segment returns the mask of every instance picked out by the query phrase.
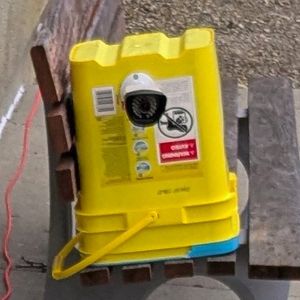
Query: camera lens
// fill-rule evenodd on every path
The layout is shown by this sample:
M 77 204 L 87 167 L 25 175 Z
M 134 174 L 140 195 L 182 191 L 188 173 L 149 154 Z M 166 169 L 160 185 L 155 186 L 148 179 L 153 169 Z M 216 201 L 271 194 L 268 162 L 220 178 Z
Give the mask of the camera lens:
M 157 123 L 165 109 L 167 99 L 165 95 L 160 92 L 154 91 L 150 91 L 144 90 L 146 91 L 142 91 L 132 92 L 127 94 L 125 100 L 125 109 L 130 120 L 134 125 L 139 126 L 152 126 Z
M 139 117 L 141 118 L 145 117 L 147 118 L 151 118 L 155 113 L 157 109 L 157 99 L 153 96 L 148 95 L 145 95 L 141 96 L 136 96 L 132 101 L 133 112 Z

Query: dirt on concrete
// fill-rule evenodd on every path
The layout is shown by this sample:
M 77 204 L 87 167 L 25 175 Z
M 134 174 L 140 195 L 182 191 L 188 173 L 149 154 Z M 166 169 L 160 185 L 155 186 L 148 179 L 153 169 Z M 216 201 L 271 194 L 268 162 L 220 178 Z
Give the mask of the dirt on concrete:
M 187 28 L 199 26 L 206 26 L 215 28 L 222 75 L 226 77 L 237 77 L 242 82 L 246 82 L 247 78 L 263 76 L 282 76 L 290 78 L 293 82 L 294 87 L 300 87 L 300 0 L 294 0 L 183 0 L 162 0 L 158 1 L 148 0 L 123 0 L 125 10 L 128 33 L 162 31 L 171 36 L 181 34 Z

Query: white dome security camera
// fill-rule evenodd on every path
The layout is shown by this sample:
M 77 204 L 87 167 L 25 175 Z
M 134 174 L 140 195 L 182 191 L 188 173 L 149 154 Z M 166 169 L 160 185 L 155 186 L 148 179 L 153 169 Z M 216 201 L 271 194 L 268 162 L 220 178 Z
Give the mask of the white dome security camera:
M 142 73 L 132 73 L 125 79 L 121 87 L 121 95 L 125 105 L 125 109 L 130 121 L 135 125 L 142 127 L 147 126 L 151 126 L 157 123 L 165 110 L 167 98 L 161 91 L 157 85 L 151 77 L 146 74 Z

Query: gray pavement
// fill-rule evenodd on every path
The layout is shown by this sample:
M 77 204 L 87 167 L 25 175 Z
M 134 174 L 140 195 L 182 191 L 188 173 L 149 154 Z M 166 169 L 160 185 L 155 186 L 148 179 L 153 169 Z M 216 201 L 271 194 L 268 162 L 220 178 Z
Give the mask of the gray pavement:
M 46 136 L 43 113 L 41 105 L 38 113 L 34 121 L 30 136 L 30 144 L 28 160 L 24 173 L 13 194 L 13 231 L 10 246 L 10 250 L 14 261 L 15 267 L 12 273 L 12 280 L 15 292 L 12 298 L 17 300 L 42 299 L 45 279 L 45 274 L 40 272 L 40 269 L 32 268 L 28 268 L 29 265 L 22 259 L 23 256 L 25 260 L 41 263 L 46 263 L 47 259 L 49 216 L 49 205 Z M 6 183 L 16 166 L 20 154 L 23 130 L 23 124 L 26 115 L 33 100 L 36 85 L 32 81 L 26 84 L 26 93 L 14 114 L 12 120 L 8 122 L 0 141 L 0 196 L 1 200 L 0 219 L 0 232 L 2 237 L 5 218 L 4 213 L 4 188 Z M 3 260 L 1 260 L 1 276 L 3 267 Z M 4 288 L 1 284 L 1 292 Z
M 196 276 L 192 278 L 180 278 L 171 280 L 167 282 L 159 287 L 149 296 L 147 300 L 157 300 L 161 299 L 168 300 L 206 300 L 210 299 L 215 300 L 238 300 L 239 298 L 228 287 L 221 283 L 213 279 L 206 277 L 200 276 Z
M 46 137 L 42 105 L 35 119 L 30 136 L 30 144 L 28 162 L 24 173 L 13 194 L 14 222 L 10 249 L 15 263 L 15 267 L 12 273 L 12 280 L 14 288 L 13 300 L 29 300 L 42 299 L 45 279 L 45 273 L 42 273 L 43 269 L 38 266 L 47 262 L 49 215 L 48 169 Z M 1 201 L 0 218 L 0 231 L 2 235 L 5 217 L 3 203 L 4 195 L 4 186 L 15 167 L 20 154 L 23 130 L 23 122 L 31 104 L 37 87 L 34 83 L 32 75 L 25 83 L 26 93 L 6 128 L 0 141 L 0 197 Z M 197 276 L 193 278 L 171 280 L 162 285 L 149 296 L 148 300 L 168 299 L 177 300 L 181 299 L 194 300 L 209 299 L 214 300 L 223 299 L 234 300 L 239 299 L 230 289 L 219 282 L 209 278 Z M 289 299 L 300 299 L 300 284 L 292 281 L 290 287 Z M 300 91 L 295 91 L 296 109 L 300 141 Z M 29 261 L 39 264 L 36 268 L 29 267 L 22 257 Z M 243 187 L 240 191 L 245 199 L 247 193 Z M 245 187 L 247 181 L 244 176 L 241 181 Z M 1 275 L 3 268 L 3 260 L 0 264 Z M 239 172 L 244 173 L 240 167 Z M 2 292 L 4 286 L 0 286 Z
M 21 0 L 0 0 L 0 70 L 1 68 L 0 77 L 1 88 L 0 91 L 0 117 L 2 114 L 2 109 L 6 109 L 6 105 L 11 97 L 13 97 L 15 91 L 20 83 L 23 74 L 20 74 L 20 69 L 24 67 L 24 62 L 29 61 L 24 59 L 28 54 L 33 30 L 36 26 L 42 11 L 48 0 L 29 0 L 25 1 Z

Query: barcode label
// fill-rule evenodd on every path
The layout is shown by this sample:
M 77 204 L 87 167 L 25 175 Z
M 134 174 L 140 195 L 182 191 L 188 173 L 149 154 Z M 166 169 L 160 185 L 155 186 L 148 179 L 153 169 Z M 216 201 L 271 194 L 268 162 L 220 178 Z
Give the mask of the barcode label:
M 93 98 L 94 102 L 95 114 L 96 116 L 100 116 L 111 115 L 116 113 L 115 100 L 115 96 L 113 87 L 103 87 L 101 88 L 94 88 L 93 91 Z

